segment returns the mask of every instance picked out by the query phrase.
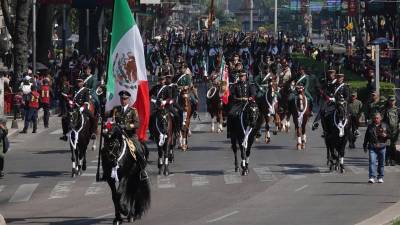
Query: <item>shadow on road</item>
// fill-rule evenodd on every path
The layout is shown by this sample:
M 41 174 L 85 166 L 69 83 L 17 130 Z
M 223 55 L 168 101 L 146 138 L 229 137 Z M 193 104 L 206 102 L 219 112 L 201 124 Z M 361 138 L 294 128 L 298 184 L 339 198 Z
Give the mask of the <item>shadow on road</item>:
M 6 218 L 7 225 L 8 224 L 38 224 L 59 225 L 83 225 L 102 224 L 110 224 L 112 223 L 112 219 L 105 218 L 97 219 L 85 217 L 35 217 L 31 218 Z M 54 221 L 56 220 L 62 220 L 60 221 Z
M 70 175 L 70 172 L 66 171 L 33 171 L 29 172 L 11 172 L 8 174 L 22 175 L 22 177 L 29 178 L 33 178 L 50 177 L 56 177 Z

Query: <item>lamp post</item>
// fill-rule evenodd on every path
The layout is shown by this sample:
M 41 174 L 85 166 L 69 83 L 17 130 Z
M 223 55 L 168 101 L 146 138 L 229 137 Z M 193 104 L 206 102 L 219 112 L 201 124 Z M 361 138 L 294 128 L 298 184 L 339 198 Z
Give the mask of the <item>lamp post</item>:
M 32 10 L 32 36 L 33 34 L 32 43 L 32 72 L 34 76 L 36 73 L 36 4 L 37 0 L 32 0 L 33 5 Z
M 375 46 L 375 90 L 378 95 L 379 95 L 380 91 L 380 86 L 379 82 L 380 74 L 380 45 L 384 45 L 390 42 L 388 39 L 384 38 L 378 38 L 371 42 L 372 43 L 370 44 Z

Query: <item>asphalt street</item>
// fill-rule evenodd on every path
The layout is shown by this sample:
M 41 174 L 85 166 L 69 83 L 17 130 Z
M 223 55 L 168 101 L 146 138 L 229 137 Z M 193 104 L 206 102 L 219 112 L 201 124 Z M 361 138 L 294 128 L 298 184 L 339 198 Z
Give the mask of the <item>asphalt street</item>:
M 367 184 L 368 174 L 367 162 L 368 158 L 361 148 L 347 150 L 345 159 L 346 173 L 329 172 L 326 166 L 326 150 L 319 131 L 308 130 L 308 142 L 304 151 L 295 150 L 296 142 L 293 131 L 272 136 L 271 144 L 261 142 L 254 145 L 250 159 L 250 172 L 248 176 L 241 176 L 233 171 L 233 155 L 225 132 L 221 134 L 211 133 L 210 118 L 203 112 L 200 120 L 193 121 L 192 129 L 193 133 L 189 140 L 189 148 L 188 152 L 175 151 L 176 160 L 170 167 L 171 175 L 167 177 L 157 175 L 157 155 L 154 143 L 150 145 L 151 149 L 149 171 L 151 176 L 152 198 L 151 208 L 145 216 L 134 224 L 158 225 L 243 224 L 272 224 L 316 224 L 320 225 L 355 224 L 376 214 L 400 200 L 400 166 L 386 167 L 385 184 Z M 106 183 L 95 183 L 97 159 L 97 151 L 88 150 L 88 169 L 81 177 L 71 178 L 71 165 L 69 147 L 67 143 L 59 140 L 61 133 L 60 119 L 53 116 L 49 130 L 40 128 L 38 134 L 19 135 L 11 139 L 11 149 L 6 158 L 6 176 L 0 180 L 0 213 L 6 218 L 7 224 L 42 224 L 61 225 L 112 224 L 113 208 L 110 192 Z M 361 137 L 356 146 L 361 146 Z

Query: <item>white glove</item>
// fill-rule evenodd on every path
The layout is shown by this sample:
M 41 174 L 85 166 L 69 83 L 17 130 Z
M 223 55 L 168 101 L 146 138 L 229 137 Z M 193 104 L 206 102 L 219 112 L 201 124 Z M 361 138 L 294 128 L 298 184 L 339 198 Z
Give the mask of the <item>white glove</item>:
M 156 103 L 156 100 L 155 99 L 151 99 L 152 104 L 153 103 Z
M 165 105 L 167 102 L 168 101 L 164 100 L 161 102 L 161 105 Z

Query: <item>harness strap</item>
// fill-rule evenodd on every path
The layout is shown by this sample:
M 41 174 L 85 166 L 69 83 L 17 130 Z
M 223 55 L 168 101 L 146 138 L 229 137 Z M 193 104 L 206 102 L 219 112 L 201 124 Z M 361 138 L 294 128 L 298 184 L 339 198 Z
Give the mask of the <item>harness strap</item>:
M 346 84 L 344 83 L 340 84 L 335 90 L 334 95 L 336 95 L 336 93 Z
M 296 83 L 296 85 L 300 83 L 299 82 L 303 80 L 307 75 L 305 73 Z

